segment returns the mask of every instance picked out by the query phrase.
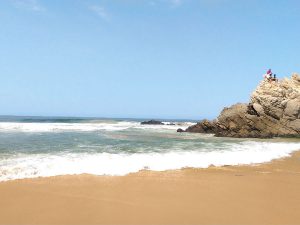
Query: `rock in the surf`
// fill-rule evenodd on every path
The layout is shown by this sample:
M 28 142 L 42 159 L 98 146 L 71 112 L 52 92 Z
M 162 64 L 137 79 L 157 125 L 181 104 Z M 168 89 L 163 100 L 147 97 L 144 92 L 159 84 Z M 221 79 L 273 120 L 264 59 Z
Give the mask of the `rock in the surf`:
M 143 125 L 164 125 L 164 123 L 160 121 L 156 120 L 150 120 L 148 121 L 144 121 L 140 123 Z
M 181 128 L 180 128 L 176 130 L 178 131 L 176 132 L 182 133 L 180 132 L 184 132 L 186 131 Z

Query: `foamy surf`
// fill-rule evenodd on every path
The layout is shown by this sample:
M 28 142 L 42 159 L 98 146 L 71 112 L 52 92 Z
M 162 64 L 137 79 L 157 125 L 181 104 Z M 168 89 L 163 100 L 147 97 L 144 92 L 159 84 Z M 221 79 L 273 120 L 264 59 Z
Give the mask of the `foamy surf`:
M 236 165 L 262 163 L 287 156 L 293 152 L 300 149 L 300 142 L 292 139 L 254 140 L 244 139 L 218 138 L 211 135 L 184 133 L 177 133 L 175 129 L 188 127 L 193 122 L 171 122 L 176 125 L 141 125 L 140 121 L 116 120 L 88 120 L 82 119 L 78 121 L 58 120 L 45 119 L 41 122 L 30 118 L 30 122 L 10 121 L 0 121 L 0 181 L 4 181 L 17 179 L 89 173 L 96 175 L 124 175 L 146 169 L 157 171 L 173 170 L 190 167 L 197 168 L 206 168 L 210 166 Z
M 91 153 L 68 153 L 54 154 L 16 155 L 0 161 L 0 181 L 28 178 L 45 177 L 61 175 L 89 174 L 98 175 L 118 175 L 120 176 L 146 169 L 156 171 L 172 170 L 191 167 L 194 168 L 206 168 L 212 165 L 216 166 L 233 165 L 240 165 L 262 163 L 283 157 L 289 156 L 292 152 L 300 149 L 300 143 L 266 143 L 246 142 L 243 144 L 233 144 L 227 150 L 215 151 L 211 148 L 201 152 L 197 151 L 178 151 L 163 153 L 139 153 L 131 154 Z
M 7 131 L 14 132 L 53 132 L 76 131 L 99 131 L 104 130 L 108 131 L 125 130 L 130 128 L 137 129 L 148 129 L 175 130 L 179 128 L 186 128 L 194 123 L 189 122 L 173 123 L 176 125 L 168 125 L 168 123 L 165 125 L 141 125 L 140 122 L 132 122 L 122 121 L 120 122 L 109 123 L 105 122 L 85 123 L 31 123 L 9 122 L 0 122 L 0 132 L 9 132 Z

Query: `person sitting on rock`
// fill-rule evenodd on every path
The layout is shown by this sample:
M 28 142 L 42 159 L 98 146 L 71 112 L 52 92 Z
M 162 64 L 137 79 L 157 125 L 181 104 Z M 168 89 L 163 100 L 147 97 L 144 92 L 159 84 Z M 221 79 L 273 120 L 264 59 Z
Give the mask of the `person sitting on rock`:
M 276 74 L 274 74 L 272 80 L 273 81 L 278 82 L 278 80 L 276 76 Z
M 269 81 L 271 81 L 272 77 L 272 72 L 270 68 L 264 76 L 265 79 Z
M 270 68 L 267 72 L 268 77 L 267 75 L 267 77 L 268 81 L 272 81 L 272 76 L 273 74 Z

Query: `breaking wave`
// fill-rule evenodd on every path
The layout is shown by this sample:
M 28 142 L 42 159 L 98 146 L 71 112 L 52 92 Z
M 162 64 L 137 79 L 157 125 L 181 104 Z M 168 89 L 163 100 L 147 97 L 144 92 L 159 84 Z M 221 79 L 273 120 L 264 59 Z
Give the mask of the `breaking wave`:
M 121 121 L 119 122 L 105 122 L 83 123 L 51 123 L 47 122 L 41 123 L 33 122 L 29 123 L 17 122 L 0 122 L 0 132 L 14 132 L 12 131 L 21 132 L 53 132 L 76 131 L 99 131 L 103 130 L 110 131 L 125 130 L 130 128 L 135 129 L 146 129 L 169 130 L 175 130 L 179 128 L 186 128 L 195 123 L 187 122 L 178 122 L 173 125 L 167 125 L 171 123 L 167 122 L 166 121 L 166 125 L 141 125 L 140 122 Z
M 85 173 L 97 175 L 124 175 L 146 169 L 157 171 L 161 171 L 178 169 L 190 167 L 197 168 L 206 168 L 212 165 L 218 166 L 229 165 L 239 165 L 246 164 L 261 163 L 288 156 L 292 152 L 300 149 L 300 143 L 284 143 L 280 142 L 276 143 L 264 142 L 247 141 L 242 143 L 232 143 L 227 145 L 227 148 L 216 150 L 211 144 L 201 150 L 192 150 L 172 151 L 161 153 L 157 152 L 143 153 L 132 153 L 134 154 L 120 153 L 116 154 L 104 152 L 100 153 L 77 153 L 69 152 L 50 154 L 17 154 L 0 160 L 0 181 L 5 181 L 15 179 L 55 176 L 62 175 L 81 174 Z

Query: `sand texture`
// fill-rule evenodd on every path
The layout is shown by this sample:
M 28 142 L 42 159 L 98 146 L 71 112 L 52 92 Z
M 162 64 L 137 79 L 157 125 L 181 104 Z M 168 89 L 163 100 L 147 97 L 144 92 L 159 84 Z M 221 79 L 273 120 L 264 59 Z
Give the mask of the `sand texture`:
M 0 224 L 115 224 L 242 224 L 300 224 L 300 153 L 298 152 L 291 157 L 278 160 L 265 164 L 253 166 L 227 166 L 219 168 L 213 167 L 206 169 L 185 169 L 176 171 L 158 172 L 145 171 L 121 177 L 95 176 L 89 175 L 67 176 L 9 181 L 0 183 Z

